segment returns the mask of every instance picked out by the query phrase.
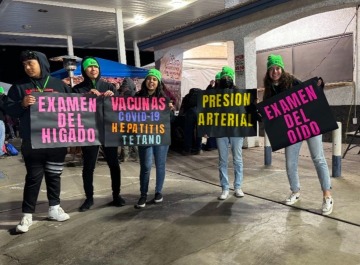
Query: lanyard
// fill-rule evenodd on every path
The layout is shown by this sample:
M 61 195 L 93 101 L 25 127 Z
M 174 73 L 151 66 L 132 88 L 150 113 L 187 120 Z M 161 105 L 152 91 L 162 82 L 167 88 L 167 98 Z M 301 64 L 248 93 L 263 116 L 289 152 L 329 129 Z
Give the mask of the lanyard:
M 39 87 L 36 83 L 35 81 L 35 84 L 39 92 L 43 92 L 44 91 L 44 87 L 45 89 L 49 80 L 49 77 L 51 76 L 47 76 L 47 78 L 44 84 L 43 88 Z

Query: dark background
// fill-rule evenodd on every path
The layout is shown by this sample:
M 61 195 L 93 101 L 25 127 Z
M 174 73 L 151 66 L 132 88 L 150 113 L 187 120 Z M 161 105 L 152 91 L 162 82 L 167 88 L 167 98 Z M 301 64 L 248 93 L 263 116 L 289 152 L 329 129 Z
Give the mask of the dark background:
M 67 55 L 67 48 L 55 48 L 43 47 L 11 46 L 0 46 L 0 82 L 10 83 L 10 84 L 19 79 L 25 74 L 23 68 L 19 59 L 20 53 L 25 50 L 33 50 L 41 52 L 45 54 L 49 58 L 59 56 Z M 114 61 L 118 61 L 118 57 L 117 50 L 104 50 L 96 49 L 92 50 L 88 49 L 74 49 L 74 55 L 82 58 L 85 56 L 93 56 Z M 145 65 L 154 62 L 154 56 L 153 52 L 140 52 L 140 64 Z M 133 66 L 135 65 L 134 58 L 134 51 L 126 51 L 127 64 Z M 62 68 L 62 62 L 54 62 L 50 61 L 50 65 L 51 73 Z

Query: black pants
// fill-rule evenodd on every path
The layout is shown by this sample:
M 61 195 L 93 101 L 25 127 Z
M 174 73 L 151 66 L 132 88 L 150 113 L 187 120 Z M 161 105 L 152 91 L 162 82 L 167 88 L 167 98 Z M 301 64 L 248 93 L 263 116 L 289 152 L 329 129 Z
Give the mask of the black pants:
M 100 146 L 82 146 L 83 160 L 83 169 L 82 173 L 84 189 L 86 198 L 93 198 L 94 191 L 93 184 L 93 179 L 94 171 L 96 164 L 98 153 Z M 103 150 L 104 150 L 105 158 L 110 169 L 111 180 L 112 186 L 112 192 L 113 198 L 117 197 L 120 193 L 121 179 L 121 172 L 119 163 L 118 158 L 118 147 L 104 147 Z
M 64 160 L 67 152 L 67 148 L 55 148 L 33 149 L 30 141 L 23 140 L 21 148 L 22 154 L 24 159 L 27 172 L 23 196 L 22 209 L 23 213 L 34 213 L 43 177 L 45 174 L 45 179 L 47 191 L 47 197 L 49 202 L 49 206 L 54 206 L 60 204 L 61 175 L 63 170 Z

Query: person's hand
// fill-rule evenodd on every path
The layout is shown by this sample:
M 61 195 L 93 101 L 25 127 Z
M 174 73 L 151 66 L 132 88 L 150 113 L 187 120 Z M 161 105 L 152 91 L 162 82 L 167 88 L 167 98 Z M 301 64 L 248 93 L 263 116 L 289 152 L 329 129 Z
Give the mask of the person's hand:
M 114 96 L 114 92 L 110 90 L 107 90 L 103 95 L 106 97 L 110 96 Z
M 320 76 L 317 82 L 317 86 L 323 88 L 324 88 L 324 82 L 322 78 Z
M 96 94 L 94 95 L 99 96 L 102 94 L 96 89 L 91 89 L 90 92 L 92 94 Z
M 29 107 L 31 105 L 35 104 L 36 100 L 36 98 L 34 96 L 30 95 L 26 95 L 23 99 L 21 105 L 25 108 Z
M 175 109 L 175 107 L 172 102 L 169 102 L 169 107 L 171 111 L 174 111 Z

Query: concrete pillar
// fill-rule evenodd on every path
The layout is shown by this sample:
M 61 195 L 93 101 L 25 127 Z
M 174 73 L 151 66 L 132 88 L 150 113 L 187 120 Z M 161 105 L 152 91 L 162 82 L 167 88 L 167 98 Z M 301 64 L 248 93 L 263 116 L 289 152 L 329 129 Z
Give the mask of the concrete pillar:
M 134 58 L 136 68 L 137 67 L 140 67 L 141 66 L 140 59 L 140 54 L 139 49 L 137 43 L 138 43 L 137 41 L 133 41 Z
M 244 37 L 243 39 L 237 38 L 234 45 L 235 56 L 239 56 L 244 55 L 244 71 L 236 71 L 235 76 L 236 81 L 236 85 L 240 88 L 247 89 L 257 88 L 256 67 L 256 46 L 255 37 Z M 257 130 L 257 136 L 251 137 L 246 137 L 243 144 L 244 148 L 259 146 L 259 134 Z
M 123 22 L 122 11 L 121 9 L 116 9 L 115 16 L 116 14 L 116 30 L 118 54 L 118 62 L 122 63 L 123 64 L 127 64 L 126 53 L 125 41 L 124 34 Z

